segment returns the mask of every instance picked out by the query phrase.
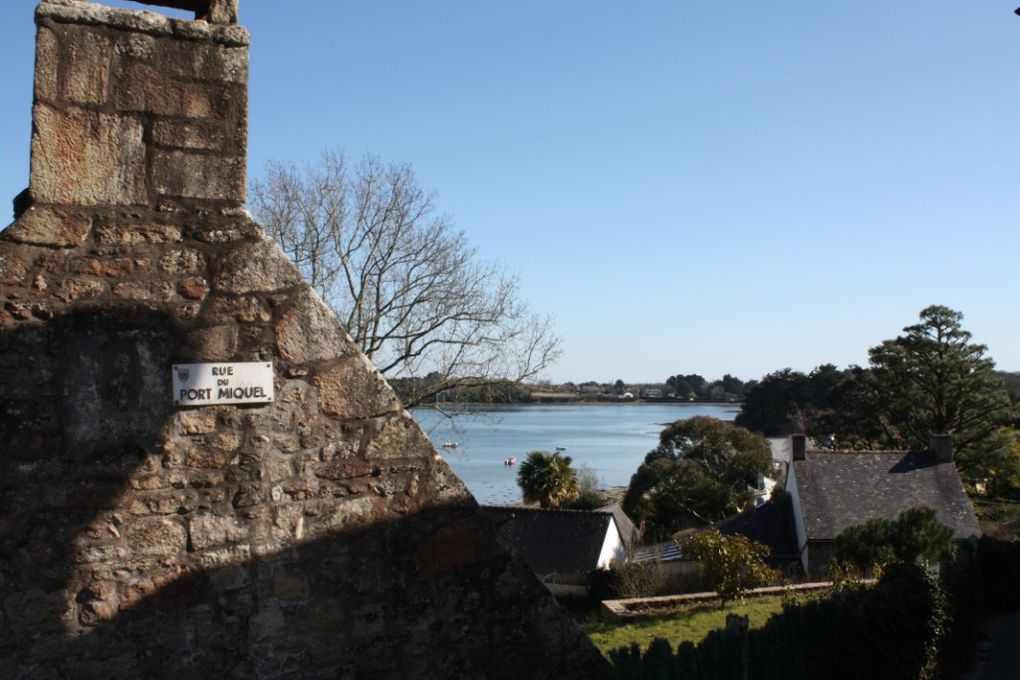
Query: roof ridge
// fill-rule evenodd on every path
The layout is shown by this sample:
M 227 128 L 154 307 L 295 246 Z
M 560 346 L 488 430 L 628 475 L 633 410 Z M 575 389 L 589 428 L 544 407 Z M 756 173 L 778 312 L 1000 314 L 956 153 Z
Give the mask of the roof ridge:
M 613 516 L 614 512 L 606 510 L 590 510 L 562 508 L 546 508 L 522 506 L 488 505 L 479 505 L 483 509 L 492 509 L 512 511 L 523 511 L 549 513 L 596 515 L 604 515 Z
M 833 456 L 850 456 L 864 454 L 876 454 L 903 455 L 913 453 L 931 453 L 930 449 L 919 450 L 907 449 L 858 450 L 853 450 L 839 449 L 835 450 L 829 449 L 808 449 L 805 453 Z

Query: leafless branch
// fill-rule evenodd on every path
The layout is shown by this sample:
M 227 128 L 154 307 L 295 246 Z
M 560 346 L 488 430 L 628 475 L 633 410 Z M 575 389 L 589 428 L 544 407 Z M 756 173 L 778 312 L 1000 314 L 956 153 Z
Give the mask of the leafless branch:
M 262 178 L 251 186 L 252 211 L 323 299 L 339 316 L 358 345 L 388 378 L 411 378 L 416 390 L 405 396 L 406 406 L 416 405 L 451 387 L 522 381 L 536 377 L 559 356 L 561 343 L 550 318 L 537 316 L 520 300 L 518 280 L 494 263 L 481 260 L 462 232 L 455 230 L 449 217 L 436 214 L 432 195 L 423 190 L 409 164 L 386 165 L 369 155 L 353 168 L 342 153 L 325 152 L 317 164 L 300 169 L 272 161 Z

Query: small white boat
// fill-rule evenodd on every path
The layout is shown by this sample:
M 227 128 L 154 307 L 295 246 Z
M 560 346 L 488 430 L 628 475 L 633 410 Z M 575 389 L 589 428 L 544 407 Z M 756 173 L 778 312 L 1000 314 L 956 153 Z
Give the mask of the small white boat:
M 442 444 L 442 448 L 447 449 L 453 449 L 458 448 L 459 444 L 455 442 L 453 442 L 447 441 Z
M 503 462 L 505 466 L 512 466 L 516 464 L 517 460 L 516 458 L 511 456 L 511 457 L 506 458 Z

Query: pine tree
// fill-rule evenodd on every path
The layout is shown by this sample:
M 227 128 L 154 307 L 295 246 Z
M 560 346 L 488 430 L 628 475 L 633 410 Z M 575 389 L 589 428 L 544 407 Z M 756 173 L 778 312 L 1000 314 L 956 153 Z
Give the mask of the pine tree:
M 904 328 L 904 335 L 883 342 L 869 351 L 884 430 L 892 441 L 886 443 L 919 450 L 927 447 L 932 434 L 952 434 L 957 464 L 961 471 L 980 476 L 994 476 L 1002 466 L 1015 464 L 1007 429 L 1016 415 L 1000 377 L 995 374 L 993 361 L 985 355 L 987 346 L 970 342 L 971 334 L 961 327 L 962 314 L 945 306 L 929 306 L 920 312 L 920 323 Z

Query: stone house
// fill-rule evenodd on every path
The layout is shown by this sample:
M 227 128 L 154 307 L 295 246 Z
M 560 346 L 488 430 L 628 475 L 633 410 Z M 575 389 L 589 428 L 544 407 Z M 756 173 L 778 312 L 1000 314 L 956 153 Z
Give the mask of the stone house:
M 822 576 L 835 550 L 837 537 L 845 528 L 877 518 L 895 519 L 901 511 L 922 505 L 932 508 L 940 522 L 952 529 L 955 541 L 965 543 L 982 534 L 971 503 L 964 490 L 953 460 L 951 439 L 946 435 L 933 436 L 931 449 L 924 451 L 841 452 L 826 450 L 807 450 L 805 436 L 795 435 L 792 439 L 792 460 L 787 472 L 786 489 L 790 496 L 797 550 L 802 567 L 808 576 Z
M 596 568 L 606 568 L 615 562 L 625 562 L 636 533 L 629 519 L 622 526 L 615 512 L 607 510 L 589 511 L 500 506 L 483 506 L 485 513 L 493 522 L 500 537 L 524 558 L 530 567 L 555 595 L 582 596 L 587 594 L 587 575 Z
M 800 569 L 790 496 L 784 494 L 752 507 L 740 513 L 714 523 L 712 527 L 727 535 L 740 534 L 766 546 L 769 550 L 768 565 L 786 572 Z M 631 561 L 638 563 L 657 563 L 669 574 L 694 577 L 700 574 L 700 563 L 685 555 L 679 544 L 684 538 L 699 530 L 687 529 L 676 533 L 670 541 L 637 547 L 633 551 Z

